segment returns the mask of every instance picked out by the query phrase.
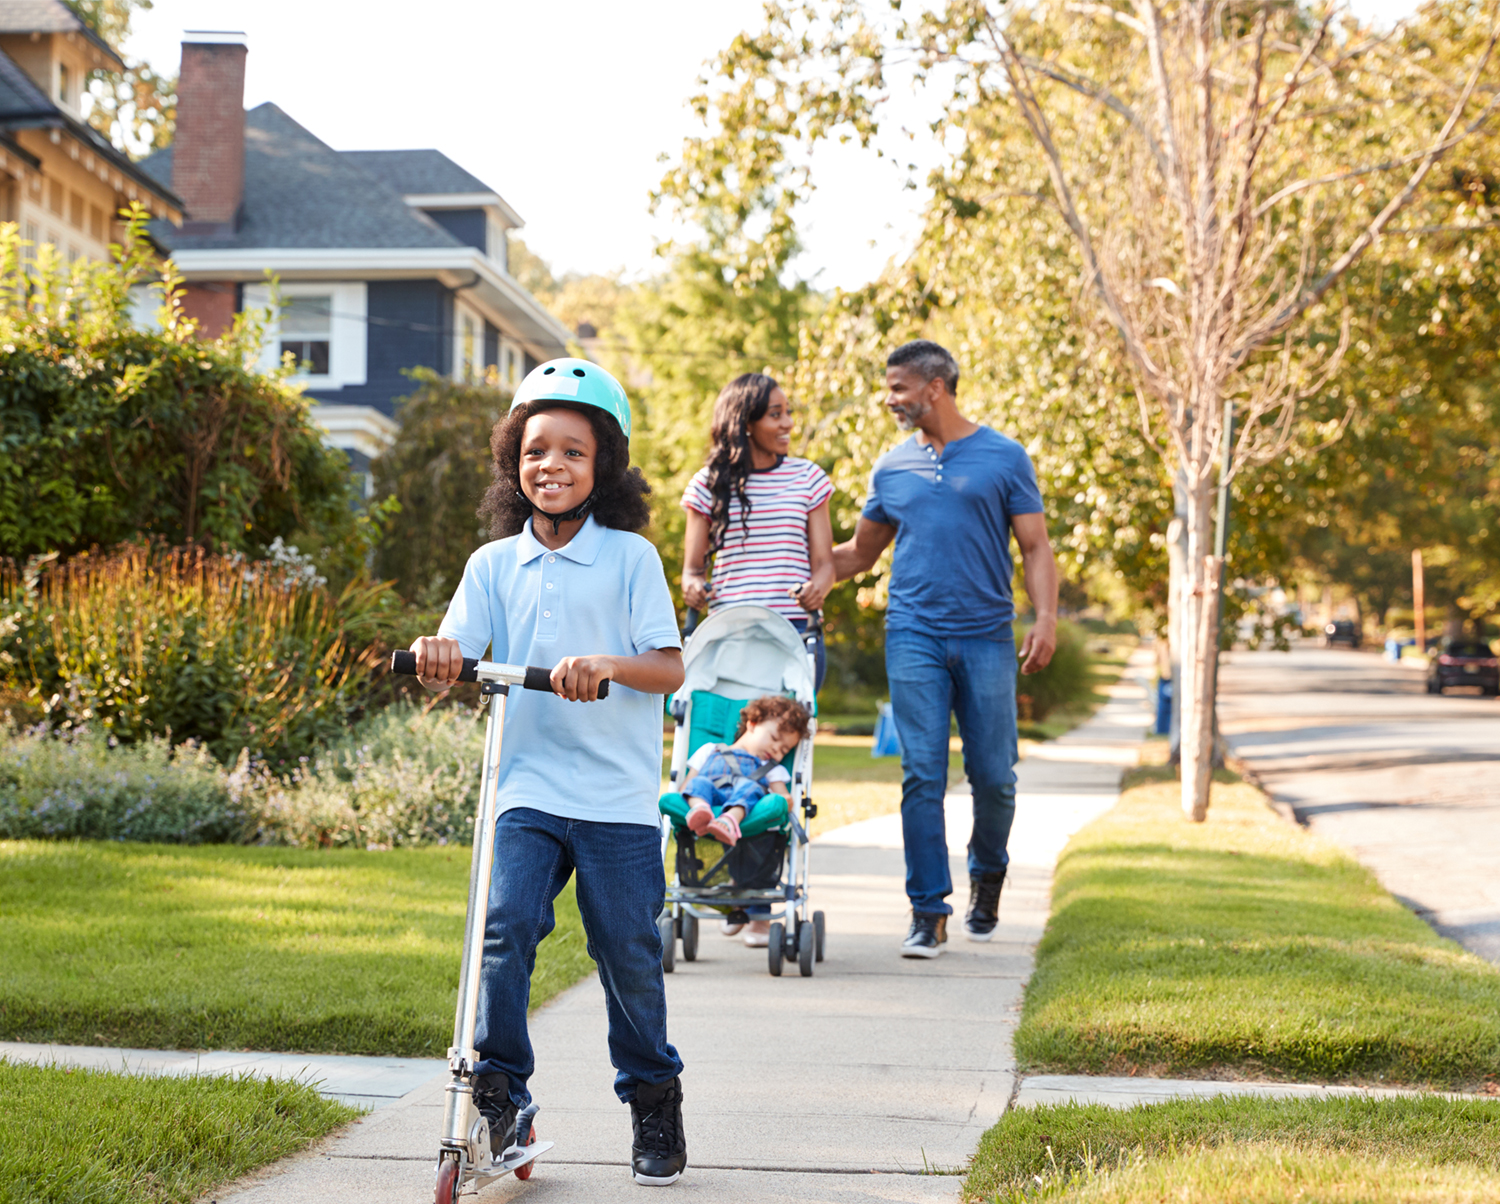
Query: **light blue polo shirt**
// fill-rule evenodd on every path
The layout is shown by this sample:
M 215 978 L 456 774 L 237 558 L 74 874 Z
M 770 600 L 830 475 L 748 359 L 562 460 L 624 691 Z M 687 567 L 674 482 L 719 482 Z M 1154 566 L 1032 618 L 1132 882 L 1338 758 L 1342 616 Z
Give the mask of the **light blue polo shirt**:
M 602 527 L 591 515 L 567 546 L 551 551 L 535 538 L 530 519 L 521 534 L 486 544 L 472 555 L 438 633 L 457 640 L 464 655 L 508 664 L 553 668 L 563 657 L 602 654 L 628 656 L 682 645 L 671 597 L 656 548 L 640 535 Z M 566 818 L 657 826 L 663 735 L 663 698 L 612 683 L 607 699 L 572 703 L 553 694 L 513 687 L 508 697 L 499 773 L 498 810 L 528 807 Z

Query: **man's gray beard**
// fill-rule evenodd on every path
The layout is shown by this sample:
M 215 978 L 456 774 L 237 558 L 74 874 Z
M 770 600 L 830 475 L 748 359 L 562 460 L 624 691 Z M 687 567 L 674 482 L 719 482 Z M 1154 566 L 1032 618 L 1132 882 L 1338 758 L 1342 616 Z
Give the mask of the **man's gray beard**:
M 929 412 L 930 407 L 919 403 L 919 405 L 892 407 L 892 412 L 899 427 L 904 430 L 913 430 L 917 428 L 919 420 Z

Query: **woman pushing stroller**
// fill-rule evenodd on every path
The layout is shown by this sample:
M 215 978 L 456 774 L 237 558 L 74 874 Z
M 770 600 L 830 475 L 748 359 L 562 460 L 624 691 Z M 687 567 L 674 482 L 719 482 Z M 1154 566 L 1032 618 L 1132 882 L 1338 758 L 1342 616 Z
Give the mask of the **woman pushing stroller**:
M 715 402 L 707 463 L 692 477 L 681 500 L 687 516 L 682 587 L 685 604 L 699 610 L 748 603 L 766 606 L 786 618 L 804 634 L 834 582 L 829 502 L 834 488 L 826 473 L 813 462 L 789 455 L 793 422 L 790 400 L 772 376 L 749 372 L 726 384 Z M 724 921 L 725 936 L 739 933 L 748 914 L 747 946 L 765 947 L 770 927 L 766 908 L 756 907 Z M 820 687 L 826 670 L 823 636 L 820 628 L 816 633 L 816 685 Z

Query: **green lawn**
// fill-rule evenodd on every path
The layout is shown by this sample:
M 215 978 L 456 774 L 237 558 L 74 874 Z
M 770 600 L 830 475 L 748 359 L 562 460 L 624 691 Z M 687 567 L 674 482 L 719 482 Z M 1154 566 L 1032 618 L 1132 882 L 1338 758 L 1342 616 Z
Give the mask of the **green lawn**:
M 966 1200 L 1012 1202 L 1048 1200 L 1109 1204 L 1212 1203 L 1250 1199 L 1260 1204 L 1356 1204 L 1431 1204 L 1494 1200 L 1500 1168 L 1500 1101 L 1425 1099 L 1258 1100 L 1245 1098 L 1174 1102 L 1126 1109 L 1079 1105 L 1015 1109 L 983 1137 L 964 1184 Z
M 1097 1073 L 1207 1074 L 1472 1086 L 1500 1074 L 1500 969 L 1441 938 L 1382 889 L 1373 876 L 1339 849 L 1276 818 L 1253 787 L 1221 774 L 1206 824 L 1191 825 L 1180 815 L 1178 787 L 1166 769 L 1145 769 L 1116 807 L 1075 836 L 1059 861 L 1049 922 L 1026 998 L 1015 1050 L 1027 1069 Z
M 0 1204 L 186 1204 L 210 1188 L 299 1149 L 356 1116 L 356 1109 L 320 1097 L 311 1086 L 241 1077 L 153 1078 L 14 1064 L 0 1058 L 0 1116 L 4 1116 L 0 1156 Z
M 443 1056 L 451 1039 L 469 866 L 467 846 L 378 851 L 0 841 L 0 1039 L 165 1048 L 247 1048 L 274 1051 Z M 558 899 L 558 927 L 539 950 L 531 1000 L 538 1005 L 591 969 L 571 887 Z

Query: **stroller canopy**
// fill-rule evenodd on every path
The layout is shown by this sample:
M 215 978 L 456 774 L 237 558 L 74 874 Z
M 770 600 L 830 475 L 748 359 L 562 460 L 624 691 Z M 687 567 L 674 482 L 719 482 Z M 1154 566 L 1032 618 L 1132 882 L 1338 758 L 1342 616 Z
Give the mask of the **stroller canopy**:
M 810 708 L 815 695 L 813 671 L 802 636 L 788 620 L 769 608 L 756 605 L 730 605 L 711 612 L 688 640 L 684 652 L 685 681 L 678 695 L 690 696 L 695 690 L 744 701 L 767 694 L 789 694 Z

